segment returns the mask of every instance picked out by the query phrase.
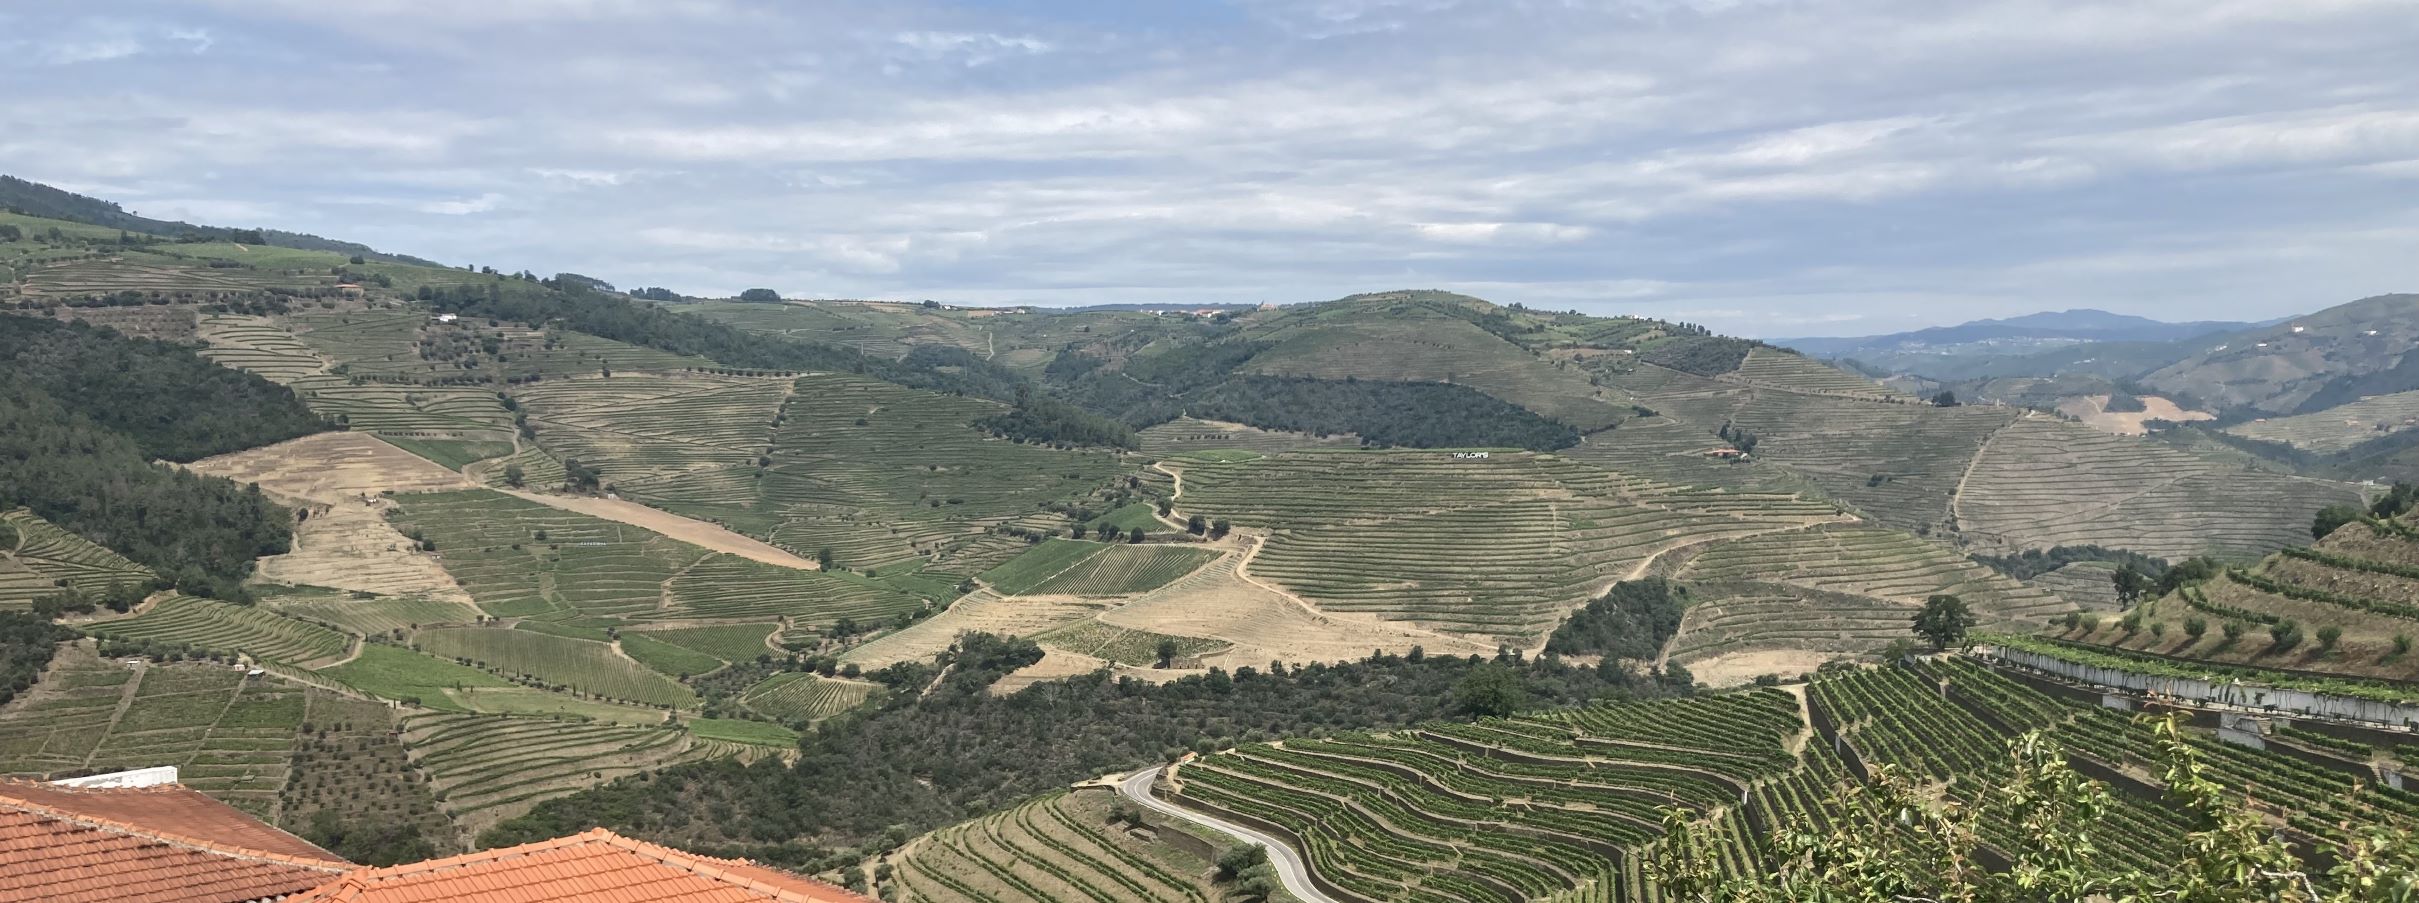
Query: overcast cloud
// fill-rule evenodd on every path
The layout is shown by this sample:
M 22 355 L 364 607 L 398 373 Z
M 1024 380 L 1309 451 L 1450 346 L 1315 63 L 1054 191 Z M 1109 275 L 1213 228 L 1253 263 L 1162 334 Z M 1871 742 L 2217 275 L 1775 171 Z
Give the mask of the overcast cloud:
M 761 284 L 798 296 L 1039 303 L 1304 301 L 1393 287 L 1443 287 L 1535 306 L 1676 317 L 1747 335 L 1864 333 L 2082 305 L 2177 319 L 2276 317 L 2419 283 L 2419 0 L 1869 0 L 1182 0 L 759 2 L 752 0 L 88 0 L 6 6 L 0 24 L 0 171 L 112 199 L 148 216 L 311 232 L 446 261 L 723 295 Z

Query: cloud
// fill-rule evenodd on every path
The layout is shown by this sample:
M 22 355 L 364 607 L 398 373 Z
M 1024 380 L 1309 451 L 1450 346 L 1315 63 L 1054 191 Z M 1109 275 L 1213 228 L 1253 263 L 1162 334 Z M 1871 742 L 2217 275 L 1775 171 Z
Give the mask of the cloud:
M 71 12 L 10 10 L 12 91 L 0 95 L 0 156 L 16 175 L 109 188 L 146 210 L 177 197 L 202 214 L 359 240 L 406 253 L 699 291 L 765 285 L 803 294 L 1030 302 L 1302 300 L 1405 285 L 1456 287 L 1500 300 L 1604 311 L 1687 311 L 1714 326 L 1752 332 L 1851 314 L 1887 327 L 2089 305 L 2160 315 L 2263 317 L 2408 283 L 2407 248 L 2384 238 L 2416 226 L 2406 191 L 2419 167 L 2419 72 L 2400 62 L 2419 39 L 2413 0 L 2149 0 L 2125 5 L 2069 0 L 1601 0 L 1238 0 L 1235 5 L 717 0 L 362 0 L 336 18 L 306 0 L 90 0 Z
M 506 199 L 502 194 L 486 193 L 472 198 L 454 199 L 426 202 L 414 205 L 414 209 L 426 213 L 450 216 L 462 216 L 489 212 L 498 209 Z

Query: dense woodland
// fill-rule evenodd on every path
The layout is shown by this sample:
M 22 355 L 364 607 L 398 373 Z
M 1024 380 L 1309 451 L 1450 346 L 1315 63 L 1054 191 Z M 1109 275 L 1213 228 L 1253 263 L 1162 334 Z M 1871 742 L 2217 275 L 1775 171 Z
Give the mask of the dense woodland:
M 1603 596 L 1590 601 L 1553 632 L 1546 646 L 1546 652 L 1567 655 L 1592 654 L 1637 660 L 1653 660 L 1676 633 L 1691 601 L 1686 587 L 1662 577 L 1620 582 Z
M 149 457 L 182 462 L 277 442 L 331 429 L 287 388 L 245 372 L 221 366 L 176 343 L 124 336 L 110 329 L 34 317 L 0 316 L 0 366 L 76 413 L 129 438 Z
M 1516 447 L 1547 451 L 1573 446 L 1580 440 L 1578 430 L 1465 386 L 1439 383 L 1316 380 L 1300 378 L 1251 376 L 1236 378 L 1185 402 L 1186 413 L 1201 418 L 1239 422 L 1268 429 L 1289 430 L 1324 435 L 1351 433 L 1373 446 L 1427 448 L 1450 447 Z
M 0 368 L 0 506 L 25 506 L 52 523 L 147 566 L 182 591 L 221 598 L 244 598 L 241 581 L 252 572 L 252 559 L 285 552 L 293 539 L 293 516 L 256 489 L 157 463 L 134 437 L 96 423 L 12 368 Z M 194 441 L 195 436 L 242 445 L 260 445 L 284 435 L 273 431 L 252 442 L 224 424 L 247 424 L 243 411 L 207 406 L 224 398 L 203 389 L 202 397 L 184 397 L 180 415 L 145 432 L 174 441 Z M 178 420 L 219 425 L 193 431 L 173 429 Z M 91 388 L 95 398 L 115 395 L 104 380 Z
M 1639 355 L 1639 359 L 1649 363 L 1704 376 L 1714 376 L 1731 372 L 1738 368 L 1752 349 L 1762 343 L 1751 340 L 1717 336 L 1707 334 L 1673 338 L 1650 346 Z
M 58 643 L 73 638 L 74 632 L 51 624 L 46 619 L 16 612 L 0 612 L 0 705 L 4 705 L 35 684 L 50 661 Z
M 697 849 L 816 867 L 836 865 L 856 850 L 884 848 L 906 838 L 1083 779 L 1161 761 L 1177 752 L 1268 738 L 1387 728 L 1470 714 L 1468 707 L 1568 705 L 1603 696 L 1646 697 L 1689 692 L 1687 686 L 1613 668 L 1579 668 L 1558 662 L 1380 655 L 1355 663 L 1211 672 L 1159 685 L 1103 673 L 1035 685 L 1003 698 L 986 692 L 992 682 L 1041 655 L 1031 642 L 969 633 L 943 661 L 941 680 L 928 664 L 903 664 L 868 675 L 900 690 L 877 709 L 826 723 L 803 740 L 798 764 L 713 762 L 682 766 L 553 801 L 481 838 L 488 846 L 542 839 L 601 825 Z

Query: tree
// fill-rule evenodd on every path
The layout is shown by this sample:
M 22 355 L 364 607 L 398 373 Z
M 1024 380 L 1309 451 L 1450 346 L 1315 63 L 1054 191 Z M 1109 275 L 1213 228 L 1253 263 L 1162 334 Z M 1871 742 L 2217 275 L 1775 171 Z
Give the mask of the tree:
M 23 240 L 24 234 L 18 226 L 0 224 L 0 241 L 13 242 Z
M 1209 535 L 1211 539 L 1223 539 L 1231 530 L 1231 524 L 1227 519 L 1222 518 L 1213 520 Z
M 739 300 L 744 302 L 761 303 L 775 303 L 781 300 L 780 295 L 772 289 L 766 288 L 753 288 L 743 291 L 739 296 Z
M 1507 717 L 1525 708 L 1529 698 L 1528 690 L 1519 673 L 1501 662 L 1491 662 L 1474 669 L 1455 686 L 1453 696 L 1455 709 L 1465 714 L 1483 717 Z
M 2321 652 L 2330 652 L 2335 649 L 2341 638 L 2343 632 L 2341 627 L 2334 625 L 2327 625 L 2322 627 L 2317 631 L 2318 647 Z
M 2184 623 L 2184 630 L 2191 642 L 2195 644 L 2203 638 L 2207 631 L 2208 625 L 2206 619 L 2199 616 L 2189 616 Z
M 1140 544 L 1144 542 L 1146 537 L 1144 528 L 1138 526 L 1131 529 L 1128 535 L 1128 540 L 1129 544 Z
M 1196 514 L 1190 516 L 1187 521 L 1187 531 L 1194 535 L 1204 535 L 1208 529 L 1206 520 L 1203 515 Z
M 1919 637 L 1931 643 L 1935 651 L 1944 650 L 1953 645 L 1961 645 L 1969 631 L 1979 622 L 1968 605 L 1959 596 L 1944 594 L 1931 596 L 1913 620 L 1913 632 Z
M 1158 642 L 1156 648 L 1156 659 L 1157 667 L 1162 668 L 1171 667 L 1180 650 L 1179 644 L 1172 638 L 1163 637 Z
M 1088 529 L 1086 525 L 1078 523 L 1070 526 L 1070 534 L 1073 539 L 1081 540 L 1085 537 Z
M 2327 506 L 2319 510 L 2314 517 L 2311 532 L 2315 539 L 2323 539 L 2344 525 L 2362 519 L 2364 515 L 2362 509 L 2349 505 L 2337 504 Z
M 503 479 L 508 486 L 514 488 L 520 488 L 524 486 L 526 477 L 524 468 L 519 464 L 515 463 L 506 465 L 503 474 Z
M 575 492 L 596 492 L 601 486 L 601 473 L 595 469 L 586 465 L 576 458 L 563 461 L 566 487 Z
M 1931 398 L 1931 404 L 1942 407 L 1955 407 L 1961 403 L 1952 391 L 1943 390 Z
M 2143 597 L 2153 585 L 2152 579 L 2137 569 L 2130 561 L 2119 567 L 2111 578 L 2120 602 L 2129 603 L 2137 601 Z

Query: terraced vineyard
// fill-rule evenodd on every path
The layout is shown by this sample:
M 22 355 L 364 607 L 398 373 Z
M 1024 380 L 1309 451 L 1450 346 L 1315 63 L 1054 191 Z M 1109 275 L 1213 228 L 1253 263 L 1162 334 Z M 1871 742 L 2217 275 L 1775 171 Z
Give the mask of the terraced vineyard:
M 1322 606 L 1526 644 L 1549 630 L 1568 610 L 1662 553 L 1707 540 L 1794 528 L 1840 518 L 1834 505 L 1799 496 L 1685 489 L 1623 476 L 1556 456 L 1501 452 L 1486 458 L 1456 458 L 1447 452 L 1297 452 L 1245 461 L 1184 463 L 1180 514 L 1200 513 L 1271 532 L 1248 569 Z
M 489 614 L 508 617 L 656 620 L 715 618 L 758 620 L 782 615 L 808 624 L 828 624 L 846 616 L 862 620 L 891 617 L 922 606 L 918 599 L 875 585 L 809 571 L 778 567 L 705 550 L 638 528 L 487 491 L 397 495 L 402 512 L 400 523 L 436 542 L 444 566 Z
M 756 492 L 757 460 L 770 449 L 775 420 L 790 386 L 787 380 L 684 374 L 622 375 L 607 379 L 554 380 L 523 387 L 514 393 L 538 428 L 540 445 L 557 459 L 576 459 L 600 471 L 616 492 L 670 509 L 707 512 L 751 505 Z
M 900 851 L 884 899 L 902 903 L 1042 903 L 1089 901 L 1096 903 L 1211 903 L 1222 898 L 1222 892 L 1203 877 L 1211 863 L 1164 842 L 1142 840 L 1110 820 L 1106 794 L 1058 794 L 1044 797 L 1003 812 L 927 835 Z
M 447 813 L 471 835 L 544 801 L 634 773 L 705 756 L 707 750 L 679 729 L 535 718 L 457 714 L 430 714 L 407 717 L 402 738 L 413 764 L 429 776 Z
M 2321 453 L 2341 452 L 2369 440 L 2419 426 L 2419 390 L 2364 397 L 2358 401 L 2308 414 L 2257 420 L 2228 427 L 2227 432 L 2259 440 L 2285 443 L 2300 449 Z
M 412 635 L 415 646 L 421 650 L 446 659 L 467 660 L 475 666 L 530 677 L 549 684 L 605 698 L 644 705 L 688 707 L 696 703 L 695 693 L 678 683 L 620 654 L 610 644 L 500 627 L 453 627 L 424 629 Z
M 352 639 L 335 630 L 254 607 L 183 596 L 174 596 L 153 602 L 134 617 L 97 622 L 84 627 L 87 633 L 120 639 L 185 644 L 212 651 L 235 652 L 260 659 L 301 664 L 331 660 L 346 654 Z
M 873 694 L 878 685 L 863 682 L 819 677 L 813 674 L 792 672 L 775 675 L 749 689 L 741 698 L 742 705 L 763 715 L 787 722 L 810 722 L 825 719 L 861 704 Z
M 1053 539 L 982 575 L 982 580 L 1005 595 L 1056 595 L 1111 596 L 1141 593 L 1168 583 L 1220 556 L 1213 550 L 1166 544 L 1137 545 Z
M 1757 392 L 1728 419 L 1734 428 L 1758 436 L 1754 456 L 1788 468 L 1817 483 L 1825 492 L 1884 524 L 1910 530 L 1946 528 L 1951 522 L 1951 504 L 1969 464 L 1991 435 L 2019 417 L 2012 409 L 1973 406 L 1953 408 L 1766 390 Z
M 2406 518 L 2376 523 L 2352 522 L 2309 547 L 2289 548 L 2252 566 L 2227 569 L 2208 581 L 2150 601 L 2127 614 L 2138 623 L 2130 630 L 2118 619 L 2108 619 L 2093 629 L 2064 629 L 2063 637 L 2159 655 L 2373 678 L 2407 679 L 2409 670 L 2401 647 L 2419 634 L 2419 533 Z M 2197 618 L 2205 633 L 2197 638 L 2180 629 Z M 2248 635 L 2236 639 L 2223 636 L 2229 626 Z
M 1799 355 L 1768 347 L 1758 346 L 1751 349 L 1739 367 L 1722 378 L 1802 392 L 1888 398 L 1905 396 L 1874 381 Z
M 154 578 L 150 571 L 116 553 L 59 528 L 24 509 L 0 512 L 0 607 L 25 607 L 38 598 L 57 593 L 63 585 L 94 594 L 128 583 L 147 583 Z
M 779 545 L 811 555 L 828 548 L 838 563 L 852 569 L 889 569 L 924 558 L 951 573 L 975 573 L 1005 558 L 996 540 L 985 540 L 985 529 L 1031 516 L 1043 502 L 1084 496 L 1127 470 L 1128 466 L 1107 452 L 1057 449 L 993 439 L 971 426 L 973 420 L 1002 410 L 996 403 L 919 391 L 854 376 L 830 374 L 801 377 L 786 407 L 755 505 L 756 521 L 742 511 L 725 520 Z M 964 552 L 989 550 L 971 570 L 953 560 Z
M 2261 554 L 2305 539 L 2313 512 L 2328 504 L 2357 502 L 2355 490 L 2344 484 L 2247 472 L 2154 443 L 2115 436 L 2045 417 L 2029 417 L 1997 434 L 1974 462 L 1955 510 L 1964 530 L 2016 547 L 2099 544 L 2175 560 L 2197 554 L 2234 555 Z
M 319 415 L 338 418 L 352 430 L 405 437 L 446 438 L 501 438 L 508 442 L 513 429 L 512 419 L 493 390 L 462 386 L 426 386 L 390 383 L 354 382 L 343 376 L 305 376 L 290 383 L 300 397 Z
M 1675 578 L 1720 583 L 1754 582 L 1788 584 L 1822 592 L 1845 594 L 1898 603 L 1912 610 L 1933 594 L 1955 594 L 1966 600 L 1984 620 L 1999 623 L 2038 622 L 2074 606 L 2042 590 L 2021 583 L 1938 546 L 1897 531 L 1867 526 L 1824 525 L 1802 530 L 1770 533 L 1709 544 L 1670 572 Z
M 195 335 L 208 346 L 199 353 L 223 366 L 255 373 L 276 382 L 290 384 L 305 377 L 325 372 L 330 363 L 291 332 L 267 318 L 221 314 L 201 317 Z
M 212 664 L 149 665 L 136 669 L 94 656 L 86 644 L 76 644 L 61 652 L 37 689 L 0 712 L 0 774 L 46 774 L 107 771 L 162 765 L 178 765 L 182 783 L 263 817 L 272 817 L 288 772 L 290 751 L 305 710 L 306 691 L 268 678 L 247 679 L 242 669 Z
M 1631 418 L 1612 430 L 1589 435 L 1579 445 L 1561 452 L 1567 457 L 1624 473 L 1682 486 L 1716 487 L 1751 492 L 1813 493 L 1814 484 L 1791 471 L 1751 457 L 1744 460 L 1727 460 L 1710 453 L 1730 445 L 1713 432 L 1667 416 Z
M 1390 733 L 1250 745 L 1178 766 L 1170 781 L 1180 804 L 1271 830 L 1295 842 L 1330 893 L 1351 901 L 1531 900 L 1579 891 L 1588 899 L 1637 899 L 1642 889 L 1630 851 L 1655 839 L 1661 805 L 1681 805 L 1716 818 L 1725 817 L 1762 785 L 1784 781 L 1801 768 L 1790 742 L 1804 728 L 1796 697 L 1776 689 L 1683 701 L 1597 706 L 1566 712 Z
M 1589 432 L 1618 422 L 1630 413 L 1625 401 L 1594 385 L 1582 370 L 1542 359 L 1465 320 L 1418 305 L 1390 305 L 1380 317 L 1354 318 L 1348 324 L 1326 321 L 1327 311 L 1291 312 L 1245 335 L 1275 346 L 1251 359 L 1244 369 L 1254 373 L 1283 376 L 1394 381 L 1437 381 L 1459 383 Z
M 1983 666 L 1955 658 L 1922 666 L 1866 671 L 1815 683 L 1814 703 L 1828 712 L 1842 744 L 1867 764 L 1890 764 L 1913 772 L 1950 779 L 1949 795 L 1970 803 L 1986 780 L 2002 770 L 2010 728 L 2044 728 L 2074 756 L 2141 774 L 2155 774 L 2155 750 L 2148 726 L 2111 711 L 2042 694 Z M 2404 821 L 2419 813 L 2419 799 L 2396 791 L 2368 788 L 2345 773 L 2286 756 L 2266 754 L 2194 736 L 2210 775 L 2286 824 L 2288 835 L 2339 837 L 2340 825 Z M 2189 824 L 2160 802 L 2156 787 L 2143 781 L 2115 787 L 2113 810 L 2100 821 L 2105 833 L 2097 842 L 2126 865 L 2155 871 L 2174 859 Z
M 2115 783 L 2094 841 L 2113 864 L 2157 872 L 2177 860 L 2188 825 L 2144 776 L 2158 773 L 2151 728 L 2114 711 L 2052 695 L 1972 660 L 1947 657 L 1914 664 L 1827 674 L 1808 687 L 1810 723 L 1791 692 L 1759 690 L 1676 701 L 1618 705 L 1405 731 L 1248 745 L 1177 766 L 1160 793 L 1186 806 L 1275 833 L 1305 855 L 1322 890 L 1343 901 L 1548 900 L 1572 903 L 1646 903 L 1669 900 L 1643 872 L 1642 860 L 1659 845 L 1658 807 L 1677 804 L 1694 810 L 1716 830 L 1705 834 L 1721 870 L 1734 875 L 1767 870 L 1759 837 L 1785 825 L 1821 827 L 1835 819 L 1835 793 L 1883 764 L 1944 787 L 1946 797 L 1970 805 L 2009 768 L 2008 743 L 2019 730 L 2041 729 L 2091 773 Z M 2212 774 L 2284 825 L 2288 839 L 2342 836 L 2342 825 L 2403 824 L 2419 814 L 2419 795 L 2384 789 L 2304 759 L 2248 750 L 2195 733 L 2192 740 Z M 1980 823 L 1985 841 L 2007 843 L 2017 834 L 2000 808 Z
M 1200 452 L 1229 452 L 1240 451 L 1267 454 L 1313 447 L 1358 447 L 1358 437 L 1347 435 L 1319 437 L 1304 433 L 1260 429 L 1246 425 L 1183 417 L 1139 431 L 1140 450 L 1147 456 L 1162 457 Z
M 1864 653 L 1908 636 L 1909 623 L 1921 606 L 1900 600 L 1822 590 L 1808 586 L 1762 582 L 1693 584 L 1696 602 L 1689 608 L 1665 654 L 1668 660 L 1686 665 L 1717 656 L 1768 649 L 1801 650 L 1826 653 Z

